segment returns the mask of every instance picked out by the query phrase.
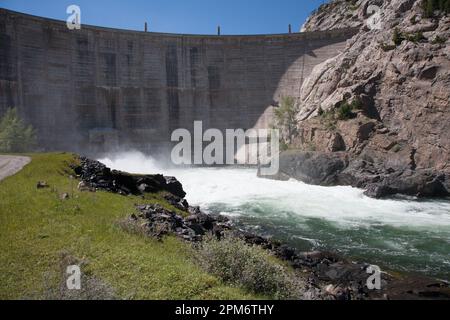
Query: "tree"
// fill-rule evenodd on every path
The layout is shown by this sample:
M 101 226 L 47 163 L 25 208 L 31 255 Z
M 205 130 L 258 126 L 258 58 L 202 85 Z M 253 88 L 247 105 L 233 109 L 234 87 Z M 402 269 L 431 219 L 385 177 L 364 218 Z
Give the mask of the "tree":
M 22 119 L 18 116 L 15 108 L 12 108 L 7 110 L 7 111 L 0 121 L 0 152 L 23 152 L 30 151 L 35 144 L 36 139 L 35 135 L 35 131 L 31 125 L 27 126 Z
M 296 117 L 298 112 L 298 108 L 293 97 L 282 97 L 280 105 L 274 112 L 275 118 L 275 125 L 280 131 L 280 138 L 287 144 L 291 144 L 294 137 L 297 132 L 297 122 Z

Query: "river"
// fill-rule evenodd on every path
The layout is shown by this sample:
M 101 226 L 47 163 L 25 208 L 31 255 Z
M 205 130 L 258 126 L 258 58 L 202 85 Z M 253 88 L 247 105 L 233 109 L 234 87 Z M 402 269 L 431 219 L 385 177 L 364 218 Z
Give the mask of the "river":
M 331 250 L 350 257 L 368 262 L 389 270 L 404 271 L 432 276 L 445 280 L 450 280 L 450 200 L 418 200 L 411 198 L 388 199 L 380 200 L 363 196 L 363 190 L 350 187 L 325 187 L 308 185 L 298 181 L 278 181 L 262 179 L 256 176 L 256 169 L 242 168 L 205 168 L 171 169 L 160 165 L 151 158 L 138 153 L 126 153 L 99 160 L 109 167 L 133 173 L 161 173 L 174 176 L 182 183 L 187 194 L 186 198 L 190 205 L 200 205 L 203 211 L 220 213 L 229 216 L 239 227 L 267 236 L 272 236 L 302 250 Z

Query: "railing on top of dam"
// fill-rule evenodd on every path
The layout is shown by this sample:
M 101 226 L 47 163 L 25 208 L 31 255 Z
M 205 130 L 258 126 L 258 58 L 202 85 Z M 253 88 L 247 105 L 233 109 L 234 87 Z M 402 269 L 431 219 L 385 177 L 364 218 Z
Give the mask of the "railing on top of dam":
M 176 33 L 154 32 L 141 30 L 121 29 L 119 28 L 105 27 L 86 24 L 81 24 L 82 28 L 119 33 L 131 33 L 143 35 L 164 37 L 185 38 L 204 38 L 215 39 L 238 38 L 252 38 L 250 39 L 279 37 L 292 38 L 315 39 L 325 36 L 331 37 L 348 36 L 356 34 L 359 28 L 351 28 L 337 29 L 322 31 L 295 32 L 289 33 L 259 34 L 239 34 L 229 35 L 223 34 L 219 35 L 215 34 L 190 34 Z M 66 21 L 33 15 L 2 8 L 0 8 L 0 16 L 3 14 L 10 17 L 15 18 L 15 16 L 20 16 L 27 19 L 38 21 L 43 21 L 58 24 L 66 25 Z

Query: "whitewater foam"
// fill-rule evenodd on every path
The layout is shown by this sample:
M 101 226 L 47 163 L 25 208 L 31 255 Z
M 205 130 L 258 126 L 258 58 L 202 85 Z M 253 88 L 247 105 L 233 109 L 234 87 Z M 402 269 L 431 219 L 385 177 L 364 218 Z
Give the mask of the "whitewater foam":
M 366 228 L 376 225 L 390 225 L 396 227 L 419 228 L 450 229 L 450 201 L 435 201 L 397 200 L 389 199 L 385 200 L 373 199 L 363 195 L 363 190 L 350 187 L 325 187 L 308 185 L 297 181 L 277 181 L 258 178 L 255 169 L 227 168 L 192 168 L 178 169 L 156 162 L 153 158 L 134 152 L 109 157 L 99 160 L 108 166 L 115 169 L 136 173 L 161 173 L 174 176 L 181 181 L 186 192 L 188 202 L 193 205 L 199 205 L 206 210 L 216 207 L 226 208 L 221 213 L 236 216 L 248 214 L 242 208 L 264 206 L 266 211 L 271 211 L 274 217 L 288 213 L 307 218 L 319 218 L 335 223 L 341 228 Z

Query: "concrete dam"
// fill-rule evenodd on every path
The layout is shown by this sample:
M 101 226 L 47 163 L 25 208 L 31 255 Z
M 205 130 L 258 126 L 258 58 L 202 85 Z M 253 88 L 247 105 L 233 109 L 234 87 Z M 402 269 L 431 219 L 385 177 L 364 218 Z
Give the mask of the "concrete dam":
M 266 128 L 271 124 L 273 111 L 282 96 L 298 97 L 302 83 L 316 65 L 339 53 L 345 45 L 346 40 L 355 34 L 355 30 L 338 30 L 321 32 L 262 35 L 225 36 L 168 34 L 121 30 L 82 25 L 80 30 L 69 30 L 65 22 L 32 16 L 0 8 L 0 117 L 9 107 L 16 107 L 22 117 L 36 129 L 40 146 L 45 150 L 67 150 L 79 152 L 101 152 L 124 147 L 150 153 L 153 149 L 169 143 L 171 132 L 177 128 L 192 129 L 194 120 L 203 120 L 203 128 L 233 129 Z

